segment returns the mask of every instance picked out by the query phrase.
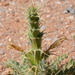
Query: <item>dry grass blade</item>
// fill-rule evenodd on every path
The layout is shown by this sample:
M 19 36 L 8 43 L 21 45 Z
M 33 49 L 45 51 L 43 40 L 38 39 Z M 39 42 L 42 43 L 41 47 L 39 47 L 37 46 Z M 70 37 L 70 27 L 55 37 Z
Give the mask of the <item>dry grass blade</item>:
M 68 39 L 64 36 L 61 37 L 57 40 L 51 45 L 50 46 L 46 51 L 46 53 L 51 49 L 55 48 L 62 44 L 64 40 L 66 40 Z
M 15 44 L 11 42 L 10 42 L 8 47 L 11 48 L 13 48 L 17 50 L 18 51 L 24 52 L 24 50 L 22 48 Z

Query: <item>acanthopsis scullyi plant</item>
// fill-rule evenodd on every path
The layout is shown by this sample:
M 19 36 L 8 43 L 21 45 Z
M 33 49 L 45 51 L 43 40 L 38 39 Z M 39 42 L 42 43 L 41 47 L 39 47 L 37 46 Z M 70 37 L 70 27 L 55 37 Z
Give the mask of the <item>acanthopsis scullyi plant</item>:
M 63 60 L 68 57 L 68 54 L 65 54 L 57 57 L 52 63 L 48 64 L 46 60 L 50 55 L 49 53 L 50 49 L 56 48 L 57 47 L 62 44 L 63 41 L 67 39 L 65 36 L 61 37 L 52 44 L 51 44 L 49 48 L 45 50 L 42 50 L 41 46 L 42 40 L 42 38 L 44 34 L 43 30 L 41 33 L 40 28 L 40 16 L 38 10 L 38 8 L 33 5 L 27 9 L 28 13 L 27 18 L 28 16 L 29 28 L 28 34 L 27 34 L 31 44 L 31 49 L 29 51 L 25 52 L 22 48 L 18 46 L 13 43 L 8 44 L 10 45 L 10 47 L 14 48 L 22 53 L 21 58 L 22 56 L 22 61 L 21 59 L 22 63 L 21 64 L 14 60 L 9 60 L 11 61 L 6 62 L 7 66 L 12 68 L 12 72 L 10 72 L 14 75 L 57 75 L 61 74 L 61 75 L 65 74 L 66 75 L 66 69 L 70 68 L 69 69 L 73 66 L 75 66 L 74 64 L 72 64 L 73 63 L 75 63 L 75 61 L 73 61 L 71 60 L 69 64 L 67 64 L 61 67 L 59 67 L 59 65 L 61 62 Z M 70 63 L 71 63 L 71 64 L 71 65 L 72 66 L 68 67 Z

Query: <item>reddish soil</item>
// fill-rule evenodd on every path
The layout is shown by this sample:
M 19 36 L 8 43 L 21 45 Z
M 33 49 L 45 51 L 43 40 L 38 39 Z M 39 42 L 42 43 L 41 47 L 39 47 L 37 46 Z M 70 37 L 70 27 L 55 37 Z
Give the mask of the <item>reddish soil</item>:
M 28 50 L 30 46 L 28 45 L 30 45 L 26 34 L 27 34 L 28 27 L 28 23 L 26 18 L 27 12 L 26 13 L 26 8 L 30 6 L 32 2 L 30 1 L 32 0 L 0 0 L 0 75 L 7 75 L 6 72 L 6 71 L 10 70 L 10 69 L 5 68 L 4 62 L 8 60 L 9 58 L 14 59 L 18 61 L 20 61 L 20 52 L 17 51 L 13 49 L 10 49 L 6 46 L 8 46 L 9 41 L 11 41 L 20 46 L 25 50 Z M 57 51 L 53 53 L 60 55 L 68 52 L 72 50 L 75 50 L 75 48 L 73 48 L 74 44 L 74 39 L 73 41 L 72 34 L 74 34 L 75 32 L 75 14 L 70 13 L 72 12 L 68 12 L 66 13 L 65 11 L 67 7 L 70 7 L 75 10 L 75 0 L 34 0 L 35 4 L 40 7 L 40 14 L 42 15 L 41 18 L 41 23 L 43 27 L 41 29 L 45 28 L 45 32 L 48 33 L 44 35 L 43 44 L 42 43 L 43 49 L 45 49 L 54 41 L 59 37 L 64 35 L 69 39 L 65 41 L 64 41 L 62 45 L 59 47 L 52 50 Z M 74 56 L 75 52 L 71 53 L 70 52 L 69 59 L 71 58 L 75 59 L 75 54 Z M 55 55 L 52 55 L 52 58 L 55 58 Z

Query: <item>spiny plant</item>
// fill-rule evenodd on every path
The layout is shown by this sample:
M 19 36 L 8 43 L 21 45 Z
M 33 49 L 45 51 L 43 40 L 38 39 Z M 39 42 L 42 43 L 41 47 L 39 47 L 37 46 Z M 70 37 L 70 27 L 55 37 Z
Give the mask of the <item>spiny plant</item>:
M 23 63 L 20 63 L 14 60 L 10 60 L 6 62 L 7 67 L 11 67 L 12 71 L 10 73 L 14 75 L 67 75 L 71 74 L 74 75 L 75 73 L 75 60 L 73 60 L 71 59 L 68 63 L 64 63 L 66 64 L 60 66 L 60 64 L 64 59 L 68 58 L 68 55 L 69 53 L 64 54 L 60 56 L 59 56 L 50 63 L 49 63 L 46 61 L 49 56 L 50 58 L 50 51 L 49 53 L 50 49 L 51 49 L 55 48 L 62 44 L 63 41 L 67 39 L 65 36 L 62 37 L 57 40 L 51 45 L 50 46 L 48 49 L 44 50 L 43 51 L 41 47 L 42 39 L 42 38 L 44 34 L 43 30 L 41 33 L 40 28 L 40 16 L 38 10 L 38 8 L 32 5 L 32 6 L 27 9 L 28 11 L 28 18 L 29 26 L 28 37 L 30 41 L 31 45 L 31 49 L 25 52 L 22 48 L 18 46 L 13 43 L 8 44 L 11 46 L 9 47 L 12 47 L 21 52 L 22 62 Z

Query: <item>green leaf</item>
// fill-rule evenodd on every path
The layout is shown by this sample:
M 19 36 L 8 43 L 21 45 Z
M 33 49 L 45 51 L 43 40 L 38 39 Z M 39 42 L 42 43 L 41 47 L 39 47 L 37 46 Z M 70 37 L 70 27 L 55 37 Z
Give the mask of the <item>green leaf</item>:
M 67 65 L 67 69 L 71 68 L 72 67 L 74 62 L 73 62 L 72 58 L 69 63 Z
M 53 71 L 54 72 L 58 71 L 60 67 L 59 66 L 59 65 L 62 61 L 63 60 L 68 57 L 68 54 L 64 54 L 60 56 L 59 56 L 49 65 L 49 69 Z

